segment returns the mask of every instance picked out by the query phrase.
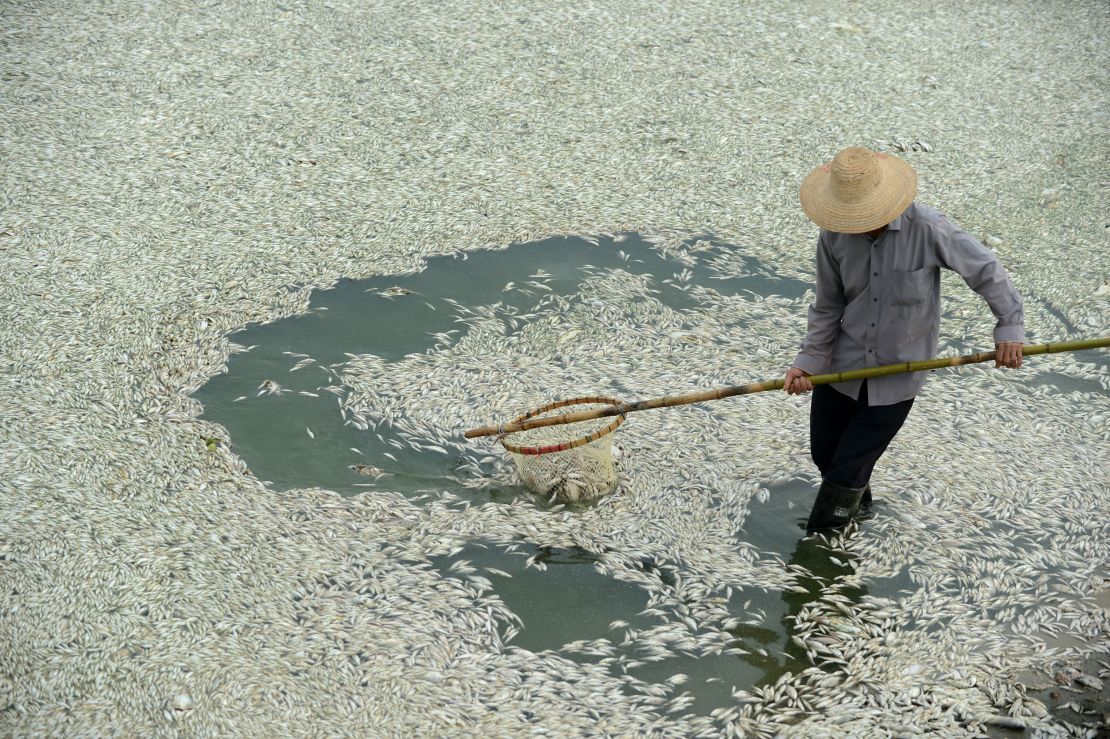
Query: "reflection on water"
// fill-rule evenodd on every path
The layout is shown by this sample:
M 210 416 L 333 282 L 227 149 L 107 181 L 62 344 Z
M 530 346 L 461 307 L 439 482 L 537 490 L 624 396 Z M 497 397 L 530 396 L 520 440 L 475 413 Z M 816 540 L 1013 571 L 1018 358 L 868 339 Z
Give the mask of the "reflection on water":
M 793 640 L 799 614 L 835 587 L 837 595 L 854 604 L 859 603 L 868 592 L 866 587 L 848 586 L 837 581 L 854 573 L 854 555 L 844 550 L 832 551 L 822 536 L 805 536 L 805 527 L 817 488 L 804 482 L 794 480 L 784 483 L 767 485 L 768 495 L 763 503 L 753 500 L 750 513 L 743 527 L 745 540 L 757 547 L 761 553 L 769 556 L 780 555 L 786 560 L 786 570 L 795 573 L 795 585 L 779 595 L 775 615 L 776 623 L 765 660 L 768 667 L 761 682 L 767 684 L 772 683 L 785 672 L 797 673 L 811 666 L 812 662 L 804 649 Z

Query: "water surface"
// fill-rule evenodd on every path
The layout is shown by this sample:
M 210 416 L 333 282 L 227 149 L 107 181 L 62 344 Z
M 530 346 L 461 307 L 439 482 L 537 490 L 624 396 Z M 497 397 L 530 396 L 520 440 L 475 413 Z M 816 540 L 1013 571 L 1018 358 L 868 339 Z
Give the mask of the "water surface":
M 245 329 L 233 338 L 248 350 L 231 355 L 227 373 L 216 377 L 197 393 L 206 417 L 227 427 L 234 451 L 277 492 L 318 485 L 349 496 L 379 487 L 419 500 L 422 494 L 446 492 L 478 506 L 532 496 L 523 488 L 474 489 L 463 485 L 458 454 L 417 449 L 386 422 L 360 431 L 341 414 L 343 366 L 355 355 L 374 354 L 388 365 L 414 353 L 440 351 L 464 335 L 459 312 L 493 306 L 504 316 L 527 311 L 546 293 L 580 301 L 582 281 L 599 271 L 619 269 L 649 279 L 656 299 L 680 313 L 698 305 L 691 288 L 709 288 L 723 295 L 751 294 L 797 298 L 805 294 L 808 284 L 776 275 L 710 235 L 691 240 L 695 258 L 673 259 L 632 233 L 612 238 L 554 238 L 499 250 L 432 258 L 419 273 L 340 282 L 334 288 L 314 293 L 307 314 Z M 494 593 L 520 620 L 506 631 L 509 647 L 539 652 L 549 649 L 573 661 L 601 661 L 633 692 L 670 680 L 692 700 L 687 710 L 703 714 L 734 703 L 732 689 L 773 682 L 786 672 L 798 673 L 812 664 L 790 638 L 794 617 L 839 576 L 851 573 L 851 562 L 834 563 L 829 552 L 814 540 L 801 538 L 813 491 L 803 485 L 771 487 L 765 502 L 754 501 L 742 535 L 763 554 L 805 567 L 814 577 L 800 582 L 805 592 L 777 593 L 753 587 L 734 590 L 727 608 L 742 621 L 728 630 L 727 644 L 738 653 L 704 654 L 672 650 L 661 656 L 651 650 L 648 636 L 665 622 L 659 614 L 644 613 L 650 599 L 644 587 L 606 575 L 594 555 L 578 549 L 544 548 L 525 540 L 512 547 L 474 540 L 455 556 L 435 558 L 432 563 L 444 577 L 466 578 L 469 572 L 488 579 Z M 645 559 L 641 567 L 665 588 L 674 585 L 675 564 Z M 861 588 L 842 592 L 855 600 L 867 592 Z M 697 328 L 693 319 L 679 330 Z

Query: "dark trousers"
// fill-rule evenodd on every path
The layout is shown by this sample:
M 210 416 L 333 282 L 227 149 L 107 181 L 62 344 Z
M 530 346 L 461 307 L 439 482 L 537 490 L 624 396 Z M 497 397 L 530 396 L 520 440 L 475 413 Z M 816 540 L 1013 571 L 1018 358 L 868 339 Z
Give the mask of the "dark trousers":
M 867 485 L 876 463 L 903 424 L 913 404 L 913 398 L 891 405 L 867 406 L 867 382 L 864 380 L 857 401 L 839 392 L 829 385 L 817 385 L 812 392 L 810 426 L 812 459 L 826 480 L 844 487 L 861 488 Z

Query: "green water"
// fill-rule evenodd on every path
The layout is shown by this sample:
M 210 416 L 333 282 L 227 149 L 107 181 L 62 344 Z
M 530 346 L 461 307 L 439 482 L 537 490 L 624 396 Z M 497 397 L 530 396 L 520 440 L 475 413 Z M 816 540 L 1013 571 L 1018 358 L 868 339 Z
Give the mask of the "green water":
M 505 249 L 431 258 L 421 272 L 354 281 L 342 280 L 334 288 L 313 293 L 309 313 L 263 325 L 253 324 L 233 335 L 235 342 L 251 350 L 231 355 L 227 373 L 215 377 L 194 395 L 204 406 L 204 417 L 226 427 L 234 450 L 256 475 L 279 491 L 317 485 L 351 496 L 376 484 L 349 467 L 367 463 L 390 472 L 377 481 L 383 488 L 412 495 L 451 487 L 458 459 L 418 452 L 384 429 L 366 433 L 343 423 L 337 397 L 323 388 L 337 385 L 336 372 L 352 355 L 373 354 L 387 361 L 430 350 L 442 340 L 433 335 L 451 332 L 451 340 L 459 338 L 458 305 L 473 307 L 503 302 L 506 312 L 527 310 L 535 302 L 526 284 L 541 272 L 554 293 L 571 297 L 591 270 L 618 268 L 653 277 L 661 301 L 674 308 L 690 308 L 697 303 L 674 278 L 687 268 L 692 276 L 684 283 L 708 286 L 725 295 L 749 292 L 797 297 L 809 287 L 804 282 L 778 277 L 753 261 L 739 258 L 727 246 L 707 236 L 700 239 L 708 244 L 693 267 L 666 258 L 634 235 L 622 235 L 620 242 L 601 237 L 596 245 L 582 238 L 553 238 Z M 729 273 L 741 272 L 745 277 L 723 277 L 715 267 L 715 258 L 729 258 Z M 281 384 L 283 393 L 258 395 L 260 384 L 269 379 Z M 316 363 L 290 373 L 301 357 L 292 355 L 309 355 Z M 390 297 L 381 293 L 397 286 L 410 293 Z M 505 291 L 511 281 L 523 289 Z
M 337 379 L 350 355 L 375 354 L 387 363 L 459 339 L 459 307 L 489 306 L 501 300 L 506 312 L 523 311 L 536 303 L 527 283 L 539 274 L 556 295 L 573 296 L 589 273 L 614 268 L 652 277 L 659 300 L 677 310 L 696 305 L 688 286 L 710 287 L 725 295 L 748 291 L 762 295 L 803 296 L 808 284 L 778 277 L 709 236 L 703 237 L 695 266 L 668 259 L 638 237 L 626 234 L 614 239 L 555 238 L 500 250 L 433 258 L 417 273 L 338 283 L 333 289 L 316 291 L 307 314 L 264 325 L 252 325 L 234 335 L 234 341 L 251 350 L 232 355 L 226 374 L 217 376 L 195 395 L 205 405 L 204 417 L 225 426 L 233 449 L 258 477 L 279 491 L 319 485 L 349 496 L 378 487 L 419 499 L 420 494 L 448 491 L 473 505 L 498 504 L 530 494 L 522 488 L 476 491 L 461 484 L 460 457 L 416 451 L 385 424 L 362 432 L 344 421 L 339 408 L 344 390 Z M 571 660 L 596 661 L 604 657 L 567 645 L 584 640 L 602 640 L 610 669 L 633 692 L 683 673 L 687 680 L 673 694 L 689 693 L 694 700 L 687 710 L 702 714 L 733 703 L 732 690 L 772 682 L 787 671 L 797 673 L 811 665 L 790 638 L 792 618 L 834 579 L 851 571 L 849 564 L 835 565 L 823 547 L 801 535 L 813 492 L 804 484 L 774 488 L 766 502 L 752 501 L 743 536 L 761 552 L 807 568 L 814 576 L 803 593 L 784 594 L 756 589 L 733 591 L 729 612 L 750 621 L 731 630 L 732 643 L 744 653 L 709 655 L 677 652 L 657 661 L 645 660 L 644 645 L 625 636 L 661 625 L 660 616 L 643 614 L 649 595 L 641 586 L 604 575 L 593 555 L 576 549 L 543 549 L 525 541 L 512 548 L 475 540 L 453 557 L 432 561 L 445 577 L 463 577 L 453 566 L 464 562 L 493 583 L 493 593 L 520 619 L 507 647 L 535 651 L 553 650 Z M 661 588 L 672 587 L 674 564 L 644 561 L 642 570 L 658 578 Z M 378 478 L 361 475 L 350 467 L 366 463 L 389 472 Z M 259 386 L 269 379 L 280 384 L 282 392 L 260 394 Z M 292 372 L 304 354 L 316 361 Z M 856 599 L 867 591 L 858 588 L 842 593 Z M 546 568 L 525 566 L 530 556 Z
M 644 659 L 651 653 L 634 638 L 627 639 L 628 632 L 642 632 L 663 623 L 658 615 L 644 615 L 649 596 L 640 586 L 601 574 L 593 554 L 577 549 L 541 548 L 525 544 L 510 551 L 489 542 L 473 542 L 453 557 L 434 558 L 433 563 L 445 577 L 462 577 L 450 568 L 462 562 L 493 582 L 494 594 L 520 619 L 519 630 L 508 642 L 509 646 L 537 652 L 551 649 L 575 661 L 596 662 L 603 656 L 567 646 L 575 642 L 604 640 L 604 655 L 611 658 L 610 671 L 617 677 L 627 676 L 625 686 L 630 693 L 683 674 L 686 680 L 674 693 L 688 692 L 692 700 L 688 711 L 702 714 L 733 704 L 732 689 L 774 683 L 784 672 L 798 673 L 812 665 L 802 650 L 791 640 L 792 618 L 817 599 L 826 583 L 851 571 L 850 564 L 835 565 L 829 558 L 830 554 L 815 538 L 802 539 L 801 524 L 784 520 L 779 506 L 771 506 L 755 515 L 750 527 L 761 530 L 761 540 L 790 564 L 806 567 L 814 576 L 801 581 L 806 593 L 778 593 L 755 589 L 734 591 L 729 603 L 731 613 L 751 621 L 728 630 L 733 638 L 728 646 L 744 650 L 745 654 L 701 654 L 680 651 L 655 662 Z M 658 576 L 663 587 L 673 585 L 672 566 L 645 561 L 642 569 Z M 864 588 L 841 589 L 841 594 L 856 601 L 867 592 Z M 530 556 L 546 565 L 543 570 L 525 566 Z

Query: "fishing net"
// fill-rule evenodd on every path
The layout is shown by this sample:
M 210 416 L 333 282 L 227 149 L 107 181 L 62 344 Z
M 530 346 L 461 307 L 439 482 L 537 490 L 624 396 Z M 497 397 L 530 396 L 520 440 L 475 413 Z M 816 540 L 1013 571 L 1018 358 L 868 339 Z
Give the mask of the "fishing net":
M 514 461 L 521 480 L 534 492 L 550 497 L 550 501 L 577 502 L 592 500 L 607 494 L 617 487 L 618 477 L 613 461 L 611 433 L 623 423 L 625 417 L 618 415 L 558 425 L 548 426 L 501 435 L 500 441 Z M 537 408 L 513 420 L 514 424 L 529 420 L 580 411 L 620 405 L 622 401 L 604 397 L 583 397 L 560 401 Z

